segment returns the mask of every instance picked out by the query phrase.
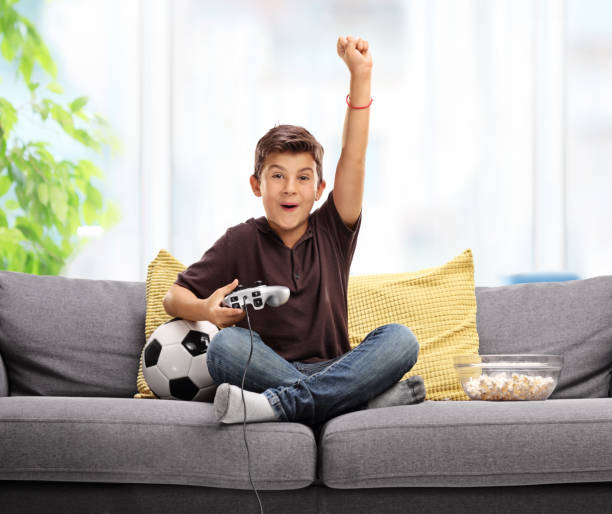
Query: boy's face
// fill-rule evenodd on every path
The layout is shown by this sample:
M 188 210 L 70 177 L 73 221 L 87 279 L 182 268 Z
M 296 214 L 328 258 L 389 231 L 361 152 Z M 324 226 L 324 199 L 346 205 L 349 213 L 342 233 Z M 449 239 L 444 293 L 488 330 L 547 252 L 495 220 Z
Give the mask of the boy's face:
M 309 215 L 315 200 L 319 200 L 325 188 L 325 180 L 317 184 L 316 164 L 312 156 L 308 153 L 283 153 L 270 153 L 263 164 L 260 182 L 252 175 L 250 179 L 251 186 L 255 195 L 262 198 L 267 220 L 271 227 L 288 246 L 292 247 L 306 230 Z

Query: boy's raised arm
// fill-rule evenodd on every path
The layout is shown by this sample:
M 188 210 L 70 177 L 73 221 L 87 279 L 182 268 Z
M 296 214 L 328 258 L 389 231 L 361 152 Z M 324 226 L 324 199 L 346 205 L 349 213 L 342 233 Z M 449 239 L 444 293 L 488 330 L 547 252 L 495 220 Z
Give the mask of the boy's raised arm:
M 347 105 L 342 138 L 342 149 L 336 170 L 334 188 L 334 203 L 344 223 L 352 229 L 361 212 L 363 196 L 365 172 L 365 161 L 369 128 L 370 108 L 354 109 Z M 369 105 L 371 101 L 371 81 L 372 59 L 369 49 L 368 41 L 349 36 L 338 38 L 337 51 L 350 70 L 350 83 L 349 101 L 352 107 L 363 107 Z

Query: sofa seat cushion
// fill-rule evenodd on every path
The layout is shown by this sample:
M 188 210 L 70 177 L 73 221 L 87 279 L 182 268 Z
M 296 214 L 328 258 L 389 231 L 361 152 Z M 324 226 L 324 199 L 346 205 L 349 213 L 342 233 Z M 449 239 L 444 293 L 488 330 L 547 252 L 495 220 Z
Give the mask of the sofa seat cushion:
M 213 404 L 163 400 L 143 400 L 119 398 L 39 397 L 4 397 L 0 402 L 0 480 L 32 480 L 176 484 L 251 490 L 247 464 L 247 453 L 243 437 L 243 424 L 221 425 L 214 421 Z M 314 482 L 316 470 L 316 443 L 312 429 L 300 423 L 249 423 L 247 430 L 253 483 L 258 490 L 280 490 L 306 488 Z
M 426 401 L 421 404 L 352 412 L 332 419 L 322 428 L 319 452 L 320 477 L 323 483 L 332 488 L 426 487 L 503 486 L 612 481 L 612 399 L 566 399 L 524 402 L 450 401 Z

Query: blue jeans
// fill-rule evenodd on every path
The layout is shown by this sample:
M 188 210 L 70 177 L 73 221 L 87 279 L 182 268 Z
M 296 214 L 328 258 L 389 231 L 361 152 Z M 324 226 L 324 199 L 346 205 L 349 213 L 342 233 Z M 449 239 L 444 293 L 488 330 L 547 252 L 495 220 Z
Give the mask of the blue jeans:
M 398 324 L 389 324 L 377 328 L 368 334 L 361 344 L 344 354 L 333 359 L 317 363 L 289 362 L 265 344 L 257 333 L 253 331 L 253 351 L 245 379 L 244 390 L 265 394 L 279 420 L 300 422 L 309 425 L 316 425 L 340 414 L 364 409 L 368 401 L 376 397 L 394 385 L 417 361 L 419 346 L 417 339 L 408 327 Z M 237 327 L 228 327 L 218 332 L 211 340 L 207 353 L 207 364 L 210 375 L 218 384 L 227 383 L 240 387 L 250 351 L 250 334 L 248 329 Z

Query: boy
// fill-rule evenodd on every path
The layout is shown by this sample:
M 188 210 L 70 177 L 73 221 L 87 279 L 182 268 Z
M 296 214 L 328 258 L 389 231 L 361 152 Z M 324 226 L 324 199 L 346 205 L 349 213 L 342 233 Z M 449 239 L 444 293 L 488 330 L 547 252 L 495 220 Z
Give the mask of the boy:
M 180 274 L 164 299 L 164 307 L 171 316 L 192 320 L 208 320 L 221 329 L 209 343 L 207 365 L 212 378 L 219 384 L 214 401 L 216 419 L 222 423 L 242 423 L 245 419 L 240 386 L 250 351 L 249 319 L 253 330 L 253 351 L 244 386 L 248 422 L 288 420 L 319 426 L 329 418 L 355 410 L 419 402 L 426 396 L 423 381 L 418 375 L 402 382 L 397 381 L 417 363 L 419 345 L 410 328 L 396 324 L 386 325 L 371 332 L 358 347 L 351 351 L 348 339 L 347 291 L 349 271 L 360 227 L 369 121 L 372 59 L 366 40 L 350 37 L 337 39 L 337 52 L 349 68 L 351 76 L 340 158 L 337 166 L 334 187 L 321 207 L 311 214 L 313 203 L 320 199 L 326 186 L 322 173 L 323 148 L 306 129 L 289 125 L 276 126 L 259 140 L 255 154 L 255 173 L 249 178 L 253 193 L 262 199 L 266 216 L 232 227 L 195 263 Z M 246 311 L 223 306 L 223 298 L 238 287 L 238 281 L 252 288 L 258 280 L 267 285 L 282 285 L 290 288 L 290 299 L 280 307 L 267 306 L 244 319 Z

